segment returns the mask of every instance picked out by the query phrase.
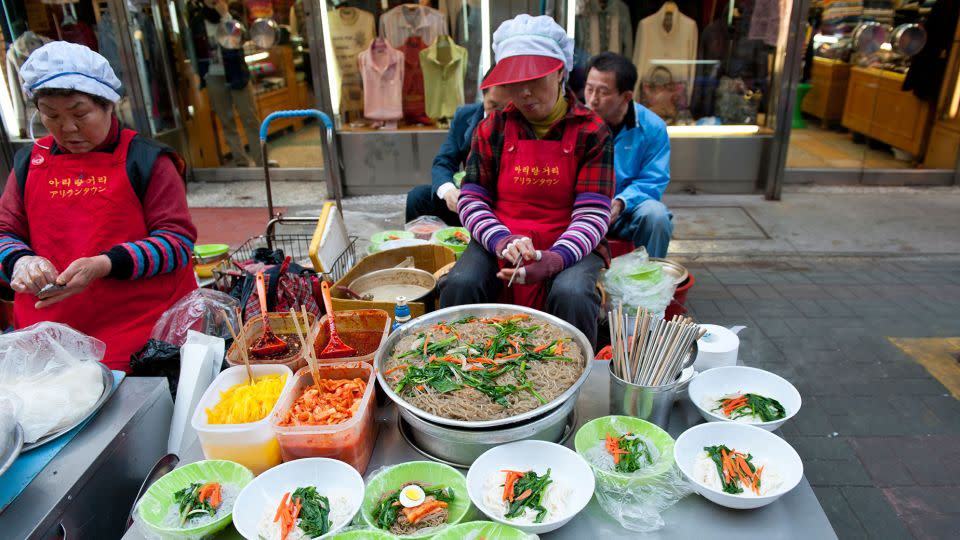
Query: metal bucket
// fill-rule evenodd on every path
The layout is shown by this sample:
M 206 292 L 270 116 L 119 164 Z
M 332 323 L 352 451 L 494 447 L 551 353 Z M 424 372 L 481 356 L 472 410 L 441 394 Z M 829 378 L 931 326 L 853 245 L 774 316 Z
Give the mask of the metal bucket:
M 462 429 L 433 423 L 425 420 L 404 408 L 398 407 L 401 420 L 401 433 L 414 448 L 428 457 L 456 467 L 467 468 L 482 454 L 490 449 L 507 443 L 524 440 L 540 440 L 561 443 L 572 433 L 575 423 L 572 418 L 578 394 L 574 394 L 565 402 L 542 417 L 516 425 L 482 429 Z
M 610 367 L 610 414 L 630 416 L 648 421 L 666 430 L 675 398 L 681 384 L 679 380 L 667 385 L 653 387 L 637 385 L 623 380 L 614 374 L 611 362 Z

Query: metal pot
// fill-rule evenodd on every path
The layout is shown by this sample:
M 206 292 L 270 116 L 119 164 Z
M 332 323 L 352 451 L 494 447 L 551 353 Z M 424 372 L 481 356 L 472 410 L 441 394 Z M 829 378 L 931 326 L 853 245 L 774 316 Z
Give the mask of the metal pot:
M 572 417 L 576 401 L 576 395 L 542 417 L 515 425 L 484 429 L 464 429 L 448 427 L 423 420 L 415 414 L 404 408 L 399 408 L 399 414 L 406 426 L 401 425 L 401 433 L 413 447 L 428 457 L 445 462 L 455 467 L 468 468 L 481 454 L 494 447 L 512 442 L 524 440 L 540 440 L 559 443 L 571 434 L 575 423 Z
M 689 272 L 684 266 L 677 262 L 669 259 L 663 258 L 650 257 L 649 261 L 659 264 L 662 268 L 663 272 L 673 280 L 678 285 L 684 282 L 689 276 Z
M 594 359 L 592 348 L 585 335 L 572 325 L 554 316 L 526 307 L 501 304 L 474 304 L 447 308 L 417 318 L 393 332 L 375 356 L 375 364 L 378 380 L 386 395 L 397 404 L 401 411 L 405 410 L 431 423 L 458 428 L 479 429 L 516 425 L 539 417 L 559 407 L 569 401 L 575 401 L 577 393 L 589 375 Z M 455 420 L 431 414 L 414 406 L 395 393 L 384 375 L 384 365 L 401 339 L 409 335 L 418 333 L 439 322 L 457 320 L 469 315 L 481 317 L 501 316 L 518 313 L 523 313 L 559 328 L 571 336 L 583 352 L 584 365 L 582 374 L 572 386 L 548 403 L 530 411 L 506 418 L 482 421 L 469 421 Z
M 362 296 L 378 287 L 389 285 L 400 287 L 409 286 L 410 294 L 405 292 L 387 297 L 379 297 L 374 295 L 373 301 L 388 302 L 394 302 L 397 296 L 405 296 L 408 302 L 418 302 L 430 295 L 436 287 L 436 278 L 429 272 L 414 268 L 390 268 L 371 272 L 356 279 L 350 283 L 348 287 L 357 294 Z

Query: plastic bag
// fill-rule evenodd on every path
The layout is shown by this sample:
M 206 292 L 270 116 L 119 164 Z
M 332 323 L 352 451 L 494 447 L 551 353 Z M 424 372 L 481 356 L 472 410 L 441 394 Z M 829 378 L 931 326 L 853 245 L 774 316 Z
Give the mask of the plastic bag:
M 417 239 L 430 241 L 435 232 L 448 227 L 448 225 L 439 218 L 434 216 L 421 216 L 405 224 L 405 230 L 414 234 Z
M 615 306 L 621 304 L 633 315 L 641 308 L 645 308 L 662 317 L 674 294 L 677 285 L 664 272 L 659 264 L 650 262 L 645 248 L 642 247 L 634 251 L 613 259 L 610 267 L 603 275 L 602 282 L 608 297 L 608 306 Z
M 692 492 L 694 488 L 684 477 L 674 462 L 672 439 L 660 440 L 659 446 L 641 433 L 636 435 L 650 450 L 653 464 L 632 473 L 615 473 L 613 457 L 606 449 L 602 440 L 583 454 L 594 470 L 596 480 L 595 495 L 602 509 L 628 530 L 640 532 L 652 532 L 665 526 L 661 513 Z M 632 429 L 614 418 L 610 425 L 610 431 L 618 433 L 629 433 Z
M 179 378 L 180 366 L 180 347 L 158 340 L 150 338 L 142 349 L 130 357 L 131 374 L 135 376 L 160 377 L 167 378 L 171 396 L 175 401 Z
M 16 332 L 0 336 L 0 395 L 20 404 L 17 419 L 24 431 L 24 442 L 31 443 L 50 433 L 73 424 L 87 415 L 103 393 L 103 377 L 98 362 L 103 358 L 106 347 L 103 342 L 59 323 L 41 322 Z
M 666 472 L 651 479 L 643 484 L 629 487 L 598 481 L 596 486 L 595 495 L 602 509 L 628 530 L 639 532 L 650 532 L 658 530 L 665 525 L 662 515 L 663 512 L 694 491 L 692 485 L 685 479 L 677 466 L 673 464 Z
M 221 313 L 225 311 L 234 329 L 241 328 L 233 310 L 239 305 L 236 299 L 224 293 L 208 289 L 197 289 L 182 298 L 163 314 L 153 328 L 150 338 L 179 347 L 186 341 L 188 330 L 194 330 L 204 334 L 229 339 L 231 335 Z

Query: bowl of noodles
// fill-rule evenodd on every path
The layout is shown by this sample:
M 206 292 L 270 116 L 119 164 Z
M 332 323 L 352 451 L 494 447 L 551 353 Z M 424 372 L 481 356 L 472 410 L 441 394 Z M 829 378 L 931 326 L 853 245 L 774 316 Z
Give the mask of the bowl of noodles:
M 440 463 L 421 461 L 412 461 L 381 470 L 368 480 L 361 511 L 364 522 L 370 527 L 399 537 L 412 539 L 427 538 L 463 520 L 470 508 L 470 501 L 464 476 L 454 468 Z
M 534 420 L 575 399 L 591 368 L 593 353 L 587 338 L 572 325 L 554 316 L 525 307 L 496 304 L 477 304 L 446 308 L 415 319 L 392 334 L 377 353 L 375 360 L 378 379 L 385 392 L 398 406 L 422 419 L 435 424 L 459 428 L 480 429 L 516 425 Z

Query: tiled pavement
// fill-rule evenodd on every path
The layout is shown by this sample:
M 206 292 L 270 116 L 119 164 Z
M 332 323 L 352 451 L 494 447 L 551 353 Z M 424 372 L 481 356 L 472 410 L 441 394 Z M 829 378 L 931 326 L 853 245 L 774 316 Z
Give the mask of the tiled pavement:
M 805 399 L 799 415 L 783 427 L 783 434 L 804 459 L 805 473 L 840 538 L 960 538 L 960 402 L 921 366 L 891 343 L 886 337 L 945 337 L 960 336 L 960 259 L 866 260 L 840 259 L 737 263 L 686 262 L 696 279 L 686 304 L 698 320 L 725 325 L 744 324 L 740 354 L 742 362 L 780 374 L 795 384 Z

